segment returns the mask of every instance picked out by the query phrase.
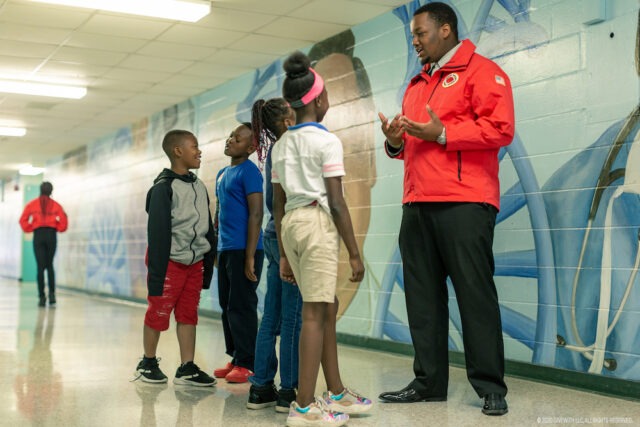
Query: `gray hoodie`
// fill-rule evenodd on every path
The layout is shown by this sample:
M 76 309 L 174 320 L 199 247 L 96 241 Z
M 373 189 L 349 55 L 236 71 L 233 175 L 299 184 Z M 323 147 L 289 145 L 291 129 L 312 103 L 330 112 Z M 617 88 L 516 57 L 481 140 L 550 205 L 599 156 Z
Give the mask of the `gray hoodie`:
M 203 288 L 208 289 L 212 278 L 216 244 L 209 207 L 209 199 L 205 185 L 191 172 L 186 175 L 179 175 L 169 169 L 164 169 L 154 181 L 154 184 L 147 194 L 146 209 L 148 216 L 148 275 L 147 282 L 149 295 L 154 296 L 162 295 L 163 287 L 169 259 L 188 266 L 204 259 L 204 279 Z

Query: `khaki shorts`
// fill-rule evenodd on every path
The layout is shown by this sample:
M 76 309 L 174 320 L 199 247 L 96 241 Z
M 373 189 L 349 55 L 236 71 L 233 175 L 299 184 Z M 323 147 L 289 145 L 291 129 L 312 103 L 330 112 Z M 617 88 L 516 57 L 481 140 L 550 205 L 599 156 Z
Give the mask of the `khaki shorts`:
M 282 221 L 282 243 L 295 277 L 304 302 L 322 302 L 333 303 L 335 299 L 337 280 L 339 249 L 339 234 L 331 216 L 319 206 L 305 206 L 286 213 Z

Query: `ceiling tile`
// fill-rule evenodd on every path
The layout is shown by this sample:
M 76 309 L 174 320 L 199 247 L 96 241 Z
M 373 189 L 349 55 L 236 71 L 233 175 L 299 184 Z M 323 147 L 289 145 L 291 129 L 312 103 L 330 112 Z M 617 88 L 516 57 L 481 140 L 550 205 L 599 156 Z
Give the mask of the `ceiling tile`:
M 209 28 L 223 29 L 235 31 L 249 32 L 253 32 L 263 26 L 276 19 L 279 15 L 268 13 L 244 12 L 234 10 L 230 10 L 218 7 L 219 2 L 212 2 L 212 10 L 210 14 L 194 24 L 196 26 L 201 26 Z
M 170 76 L 170 73 L 164 72 L 139 70 L 123 68 L 114 68 L 105 74 L 103 77 L 111 79 L 122 80 L 127 80 L 135 82 L 144 82 L 157 83 L 166 79 Z
M 114 130 L 110 125 L 106 125 L 98 123 L 92 123 L 92 127 L 78 127 L 74 128 L 72 133 L 73 137 L 81 141 L 92 141 L 111 132 Z M 81 146 L 82 145 L 86 145 L 86 142 L 83 144 L 79 144 L 64 151 L 59 151 L 59 154 L 63 154 Z
M 214 53 L 211 57 L 205 59 L 205 62 L 214 62 L 218 64 L 226 64 L 243 67 L 256 68 L 260 67 L 278 59 L 282 55 L 276 54 L 272 54 L 253 52 L 249 53 L 245 51 L 226 49 L 220 49 Z
M 115 65 L 122 61 L 128 55 L 125 53 L 104 51 L 86 48 L 66 47 L 61 47 L 54 55 L 51 59 L 61 61 L 79 62 L 96 65 L 111 66 Z
M 5 40 L 13 40 L 18 41 L 51 44 L 61 44 L 69 35 L 69 30 L 32 26 L 17 24 L 9 22 L 2 22 L 0 25 L 0 39 Z M 0 13 L 0 17 L 2 17 L 2 13 Z
M 133 18 L 120 16 L 116 16 L 102 13 L 97 13 L 88 20 L 81 28 L 82 32 L 110 35 L 116 35 L 120 37 L 126 37 L 144 39 L 150 40 L 155 38 L 174 24 L 170 21 L 162 21 L 139 18 Z
M 236 66 L 223 64 L 199 62 L 183 70 L 182 73 L 189 75 L 201 76 L 202 77 L 226 78 L 235 77 L 250 71 L 253 71 L 254 67 L 242 66 Z
M 52 44 L 34 43 L 24 42 L 9 40 L 2 40 L 0 43 L 0 55 L 4 55 L 18 57 L 46 58 L 54 52 L 57 46 Z
M 50 112 L 49 116 L 57 119 L 61 117 L 74 117 L 76 123 L 80 120 L 84 121 L 85 120 L 92 117 L 104 110 L 104 106 L 97 106 L 89 107 L 78 105 L 66 104 L 62 104 L 54 107 Z
M 157 57 L 178 59 L 195 60 L 203 59 L 211 56 L 216 52 L 217 48 L 213 47 L 197 46 L 189 44 L 172 43 L 157 41 L 152 41 L 145 45 L 145 46 L 138 50 L 138 54 Z
M 37 122 L 28 122 L 28 133 L 32 138 L 35 134 L 35 132 L 51 132 L 53 131 L 70 129 L 77 125 L 79 122 L 77 118 L 51 117 L 42 117 L 44 118 L 39 118 Z
M 230 45 L 229 48 L 235 50 L 241 50 L 249 52 L 265 53 L 279 55 L 284 55 L 311 43 L 313 41 L 309 41 L 262 35 L 256 35 L 250 35 Z
M 167 107 L 185 100 L 183 96 L 168 95 L 150 94 L 146 94 L 136 95 L 119 105 L 118 108 L 133 110 L 137 111 L 141 109 L 145 109 L 150 113 L 161 111 Z M 132 117 L 131 123 L 137 118 Z M 145 116 L 143 114 L 139 117 Z
M 22 24 L 45 28 L 56 28 L 75 29 L 84 23 L 94 12 L 76 8 L 62 7 L 51 7 L 46 5 L 34 3 L 23 3 L 17 4 L 10 2 L 2 8 L 0 15 L 0 22 L 8 22 L 14 24 Z
M 303 6 L 291 13 L 291 16 L 307 20 L 311 20 L 352 26 L 360 22 L 366 21 L 379 15 L 385 12 L 387 8 L 382 6 L 343 0 L 316 0 Z
M 259 13 L 261 12 L 279 15 L 284 15 L 289 14 L 300 7 L 310 2 L 310 0 L 298 0 L 294 1 L 288 0 L 271 0 L 267 1 L 261 0 L 217 0 L 215 3 L 216 7 L 237 10 Z
M 183 24 L 176 24 L 158 37 L 158 40 L 169 42 L 187 44 L 196 46 L 217 47 L 224 47 L 245 36 L 247 32 L 212 29 Z
M 122 91 L 135 93 L 144 91 L 152 87 L 154 83 L 145 80 L 137 81 L 122 79 L 106 78 L 102 77 L 91 81 L 89 85 L 91 89 L 101 89 L 110 92 L 118 92 Z
M 221 84 L 229 80 L 228 78 L 218 78 L 211 76 L 207 76 L 203 77 L 183 74 L 176 74 L 163 81 L 162 84 L 190 87 L 194 89 L 193 95 L 197 95 L 201 92 Z
M 265 26 L 259 30 L 259 34 L 303 40 L 318 41 L 350 28 L 346 25 L 342 25 L 323 22 L 318 22 L 311 20 L 306 20 L 284 17 L 282 17 Z
M 149 41 L 146 39 L 127 37 L 123 37 L 112 35 L 97 34 L 78 31 L 74 31 L 64 45 L 79 48 L 85 48 L 116 52 L 136 52 Z
M 186 99 L 193 95 L 193 86 L 175 85 L 169 84 L 165 81 L 160 84 L 155 84 L 145 92 L 151 94 L 177 96 Z
M 42 61 L 38 58 L 28 58 L 8 56 L 0 56 L 0 77 L 5 78 L 14 78 L 18 79 L 34 71 Z
M 66 78 L 84 82 L 85 83 L 106 73 L 111 68 L 103 66 L 86 64 L 75 62 L 49 61 L 39 69 L 38 76 L 47 79 L 50 77 L 54 79 Z
M 369 4 L 382 5 L 387 6 L 391 6 L 395 7 L 403 5 L 409 3 L 405 0 L 352 0 L 355 2 Z
M 106 126 L 110 128 L 110 132 L 114 131 L 118 128 L 129 124 L 135 121 L 136 117 L 132 117 L 137 113 L 133 113 L 129 110 L 125 110 L 119 106 L 117 108 L 106 111 L 99 115 L 93 118 L 96 124 L 100 125 L 101 124 Z M 99 136 L 104 136 L 107 132 Z M 143 110 L 140 112 L 144 112 L 147 110 Z
M 119 67 L 124 68 L 140 70 L 158 71 L 160 72 L 173 73 L 178 72 L 193 64 L 193 61 L 189 61 L 167 58 L 156 57 L 133 54 L 130 55 L 119 64 Z

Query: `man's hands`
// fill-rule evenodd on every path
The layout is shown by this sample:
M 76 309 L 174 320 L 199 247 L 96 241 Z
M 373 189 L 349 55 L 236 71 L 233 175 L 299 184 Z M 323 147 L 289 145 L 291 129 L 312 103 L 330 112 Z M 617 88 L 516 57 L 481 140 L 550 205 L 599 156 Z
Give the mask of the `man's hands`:
M 392 147 L 397 148 L 401 147 L 403 143 L 402 136 L 404 129 L 402 125 L 401 120 L 402 116 L 399 114 L 394 117 L 390 122 L 380 111 L 378 114 L 381 121 L 381 129 L 387 140 Z
M 378 113 L 379 117 L 382 122 L 381 128 L 390 145 L 396 148 L 401 147 L 403 143 L 401 135 L 405 132 L 410 135 L 426 141 L 436 141 L 441 134 L 444 126 L 434 111 L 427 104 L 426 109 L 431 119 L 428 123 L 422 123 L 411 120 L 405 116 L 398 114 L 390 122 L 382 113 Z

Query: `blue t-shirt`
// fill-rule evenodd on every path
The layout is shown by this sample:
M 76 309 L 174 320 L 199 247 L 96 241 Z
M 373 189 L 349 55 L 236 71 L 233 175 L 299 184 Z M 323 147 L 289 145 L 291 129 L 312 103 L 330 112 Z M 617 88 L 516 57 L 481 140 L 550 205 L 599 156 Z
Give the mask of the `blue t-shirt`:
M 246 247 L 249 212 L 247 198 L 250 193 L 263 193 L 263 178 L 259 169 L 252 161 L 247 160 L 238 165 L 226 167 L 219 171 L 216 180 L 216 194 L 219 204 L 218 223 L 219 233 L 217 251 L 245 249 Z M 261 229 L 256 249 L 263 249 Z

